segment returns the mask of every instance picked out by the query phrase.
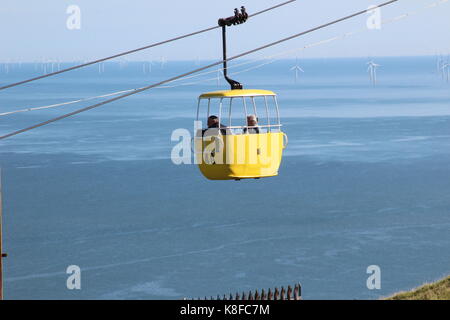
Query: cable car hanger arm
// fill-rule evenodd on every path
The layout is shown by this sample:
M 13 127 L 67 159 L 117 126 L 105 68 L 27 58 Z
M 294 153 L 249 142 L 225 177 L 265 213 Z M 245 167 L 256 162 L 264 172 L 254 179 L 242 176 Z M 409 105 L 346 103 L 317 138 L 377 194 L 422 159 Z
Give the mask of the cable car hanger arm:
M 222 26 L 222 34 L 223 56 L 223 71 L 224 77 L 231 87 L 231 90 L 243 89 L 242 84 L 236 81 L 229 78 L 227 74 L 227 52 L 226 31 L 226 27 L 229 26 L 241 24 L 245 23 L 249 17 L 244 6 L 242 6 L 240 13 L 237 7 L 234 11 L 235 15 L 231 17 L 219 19 L 218 23 L 221 28 Z

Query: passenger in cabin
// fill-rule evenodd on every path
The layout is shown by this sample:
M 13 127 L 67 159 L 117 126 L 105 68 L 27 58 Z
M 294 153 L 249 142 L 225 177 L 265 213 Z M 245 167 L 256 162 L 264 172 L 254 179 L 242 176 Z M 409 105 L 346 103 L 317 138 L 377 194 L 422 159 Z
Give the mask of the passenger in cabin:
M 249 133 L 250 134 L 259 134 L 260 132 L 258 125 L 258 118 L 254 115 L 251 115 L 247 116 L 247 126 L 249 127 L 244 128 L 243 133 L 245 134 Z
M 213 115 L 212 114 L 209 118 L 208 116 L 207 124 L 208 128 L 202 131 L 204 135 L 206 131 L 210 129 L 217 128 L 219 128 L 219 120 L 217 116 Z M 220 124 L 220 130 L 222 135 L 228 135 L 232 134 L 230 130 L 227 127 L 227 126 Z

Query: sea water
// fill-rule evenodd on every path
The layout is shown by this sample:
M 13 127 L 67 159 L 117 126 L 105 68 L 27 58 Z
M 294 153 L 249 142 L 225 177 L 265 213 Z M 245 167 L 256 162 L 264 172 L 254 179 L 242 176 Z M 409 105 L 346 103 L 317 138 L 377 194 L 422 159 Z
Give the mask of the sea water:
M 331 59 L 301 60 L 299 64 L 305 72 L 296 79 L 292 68 L 296 61 L 279 61 L 236 76 L 247 88 L 270 89 L 278 94 L 284 132 L 290 137 L 278 176 L 268 179 L 218 182 L 205 180 L 195 165 L 174 165 L 170 159 L 171 151 L 177 142 L 170 141 L 173 130 L 180 128 L 193 129 L 198 94 L 228 87 L 214 69 L 211 74 L 171 84 L 171 88 L 153 89 L 31 131 L 0 141 L 0 163 L 3 175 L 4 221 L 4 250 L 9 255 L 4 261 L 5 295 L 6 299 L 172 299 L 204 297 L 302 283 L 304 299 L 375 299 L 443 277 L 450 271 L 450 87 L 437 72 L 436 60 L 430 57 L 376 58 L 378 83 L 374 86 L 367 75 L 367 59 Z M 142 62 L 118 63 L 105 63 L 104 69 L 91 67 L 0 92 L 0 112 L 40 106 L 144 86 L 198 67 L 195 62 L 171 62 L 146 68 Z M 0 135 L 29 126 L 101 100 L 55 108 L 0 117 Z M 0 85 L 42 74 L 43 64 L 0 65 Z M 66 269 L 73 264 L 81 268 L 81 290 L 68 290 Z M 380 266 L 381 289 L 369 290 L 367 268 L 372 265 Z M 237 66 L 229 72 L 244 70 L 248 66 Z

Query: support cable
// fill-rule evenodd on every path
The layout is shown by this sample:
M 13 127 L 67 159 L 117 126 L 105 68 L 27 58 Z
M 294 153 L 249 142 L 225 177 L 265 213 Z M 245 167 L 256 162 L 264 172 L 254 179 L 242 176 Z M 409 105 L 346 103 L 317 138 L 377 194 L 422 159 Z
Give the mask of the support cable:
M 0 140 L 2 140 L 43 126 L 69 117 L 107 104 L 124 98 L 136 94 L 185 77 L 221 64 L 225 61 L 222 60 L 205 66 L 182 74 L 162 81 L 154 84 L 149 85 L 139 89 L 99 103 L 89 106 L 80 109 L 37 124 L 2 136 L 0 136 Z M 296 34 L 245 52 L 228 58 L 227 61 L 231 61 L 274 46 L 313 32 L 352 18 L 375 10 L 372 6 L 371 8 L 360 11 L 344 17 Z M 379 8 L 398 2 L 400 0 L 391 0 L 376 6 Z
M 135 49 L 120 53 L 107 57 L 85 63 L 40 76 L 7 85 L 0 87 L 0 91 L 3 90 L 14 87 L 34 81 L 42 79 L 77 69 L 116 58 L 134 53 L 140 51 L 162 45 L 179 40 L 190 37 L 207 32 L 220 28 L 220 26 L 215 26 L 187 34 L 163 41 L 159 42 Z M 269 8 L 263 10 L 250 15 L 249 14 L 249 18 L 253 17 L 280 7 L 296 1 L 297 0 L 290 0 Z

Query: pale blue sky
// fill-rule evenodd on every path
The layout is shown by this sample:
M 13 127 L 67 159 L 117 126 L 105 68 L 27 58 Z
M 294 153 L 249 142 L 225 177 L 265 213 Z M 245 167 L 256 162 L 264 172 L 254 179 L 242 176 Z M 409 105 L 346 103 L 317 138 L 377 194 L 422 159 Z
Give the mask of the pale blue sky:
M 74 60 L 95 58 L 138 47 L 178 35 L 215 25 L 218 18 L 231 15 L 235 7 L 245 5 L 250 13 L 279 3 L 285 0 L 201 0 L 191 1 L 171 0 L 159 1 L 137 0 L 130 1 L 118 0 L 26 0 L 0 0 L 0 61 L 31 61 L 45 59 Z M 398 22 L 383 26 L 381 30 L 367 31 L 349 38 L 307 50 L 290 56 L 309 57 L 386 56 L 417 55 L 432 55 L 438 52 L 450 53 L 450 1 L 436 8 L 426 10 Z M 382 2 L 384 0 L 297 0 L 297 2 L 250 20 L 247 24 L 229 29 L 229 52 L 235 54 L 301 31 Z M 216 30 L 200 36 L 129 56 L 129 60 L 156 60 L 163 56 L 170 60 L 219 59 L 221 54 L 220 31 Z M 284 51 L 365 27 L 367 16 L 363 16 L 289 42 L 252 57 L 257 57 Z M 439 0 L 402 0 L 382 10 L 382 19 L 391 18 L 410 11 L 415 11 Z M 66 8 L 74 4 L 81 8 L 81 30 L 68 30 L 66 26 Z

